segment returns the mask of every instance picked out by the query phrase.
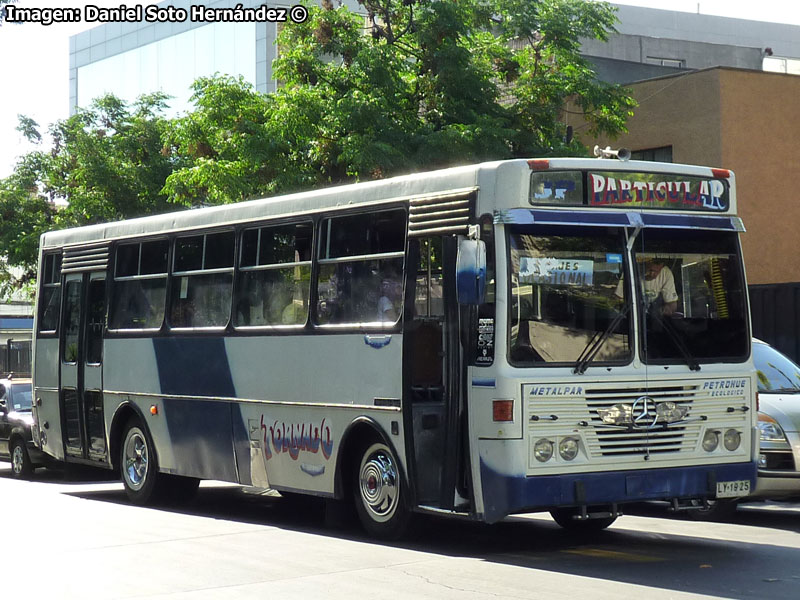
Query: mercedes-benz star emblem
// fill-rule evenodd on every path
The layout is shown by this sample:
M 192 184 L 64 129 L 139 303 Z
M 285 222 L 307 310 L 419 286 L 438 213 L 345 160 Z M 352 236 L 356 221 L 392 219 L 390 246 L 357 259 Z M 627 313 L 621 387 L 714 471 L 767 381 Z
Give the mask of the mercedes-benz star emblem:
M 657 422 L 657 415 L 655 410 L 656 404 L 653 398 L 648 396 L 641 396 L 635 400 L 632 406 L 632 426 L 636 429 L 651 429 L 655 427 Z M 651 408 L 653 409 L 651 414 Z

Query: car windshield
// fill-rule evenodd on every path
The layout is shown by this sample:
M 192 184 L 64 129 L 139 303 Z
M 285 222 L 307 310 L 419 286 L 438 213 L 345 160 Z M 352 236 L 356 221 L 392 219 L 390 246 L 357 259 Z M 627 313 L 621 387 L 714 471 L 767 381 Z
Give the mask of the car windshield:
M 11 385 L 10 394 L 10 410 L 14 411 L 25 410 L 30 410 L 32 406 L 32 389 L 30 383 L 15 383 Z
M 800 392 L 800 366 L 772 347 L 763 343 L 753 343 L 753 356 L 757 373 L 758 392 L 771 393 Z
M 561 363 L 575 365 L 575 370 L 583 370 L 589 361 L 604 363 L 628 362 L 632 356 L 630 340 L 630 314 L 625 301 L 615 293 L 624 269 L 625 243 L 622 230 L 594 227 L 565 227 L 527 226 L 510 229 L 509 237 L 510 257 L 510 362 L 518 366 Z
M 666 229 L 643 229 L 632 246 L 637 278 L 636 292 L 640 304 L 643 362 L 661 364 L 684 362 L 697 369 L 697 362 L 719 360 L 742 361 L 748 356 L 749 338 L 747 327 L 746 295 L 736 234 L 732 232 Z

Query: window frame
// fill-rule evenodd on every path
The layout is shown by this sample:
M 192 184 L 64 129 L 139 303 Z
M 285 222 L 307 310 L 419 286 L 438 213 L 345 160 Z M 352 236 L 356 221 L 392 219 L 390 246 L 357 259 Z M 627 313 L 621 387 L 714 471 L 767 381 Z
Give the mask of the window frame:
M 172 249 L 172 239 L 168 236 L 161 237 L 121 240 L 114 245 L 114 263 L 108 278 L 111 282 L 111 286 L 107 285 L 106 294 L 108 305 L 108 312 L 106 328 L 109 333 L 116 334 L 137 334 L 141 333 L 152 334 L 163 329 L 166 321 L 169 298 L 170 276 L 170 268 Z M 160 324 L 156 327 L 131 328 L 127 327 L 112 327 L 112 319 L 115 315 L 116 308 L 115 301 L 115 295 L 117 291 L 117 282 L 143 281 L 163 279 L 165 283 L 164 308 Z M 155 273 L 141 274 L 142 246 L 151 242 L 167 242 L 167 262 L 164 273 Z M 123 246 L 131 246 L 138 245 L 137 275 L 127 275 L 118 277 L 116 274 L 119 263 L 119 249 Z

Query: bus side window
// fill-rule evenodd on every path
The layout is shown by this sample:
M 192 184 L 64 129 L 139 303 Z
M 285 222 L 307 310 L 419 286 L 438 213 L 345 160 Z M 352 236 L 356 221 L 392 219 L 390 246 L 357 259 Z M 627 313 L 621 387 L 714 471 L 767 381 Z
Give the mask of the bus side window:
M 159 329 L 163 321 L 165 310 L 169 242 L 165 239 L 129 244 L 120 244 L 116 250 L 114 272 L 114 282 L 109 313 L 109 329 Z
M 309 292 L 311 277 L 311 261 L 312 225 L 310 221 L 296 224 L 285 224 L 245 230 L 242 234 L 235 318 L 235 326 L 304 325 L 307 320 Z
M 405 247 L 406 214 L 404 209 L 391 210 L 329 218 L 321 221 L 319 271 L 316 303 L 316 320 L 318 324 L 369 323 L 383 323 L 389 326 L 394 325 L 402 313 L 402 278 Z
M 234 249 L 234 231 L 226 231 L 214 233 L 178 237 L 175 242 L 175 246 L 170 314 L 170 323 L 172 327 L 193 328 L 223 327 L 227 325 L 231 310 L 233 279 Z
M 39 330 L 41 332 L 55 332 L 58 326 L 61 298 L 61 254 L 50 253 L 45 255 L 43 259 L 44 264 L 42 273 Z

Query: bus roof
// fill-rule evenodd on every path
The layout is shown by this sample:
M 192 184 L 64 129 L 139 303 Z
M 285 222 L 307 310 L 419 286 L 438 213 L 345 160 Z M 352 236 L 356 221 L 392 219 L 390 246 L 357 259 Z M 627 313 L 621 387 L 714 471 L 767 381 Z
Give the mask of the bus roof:
M 528 175 L 535 169 L 557 170 L 587 170 L 617 172 L 649 172 L 713 178 L 721 171 L 707 167 L 653 162 L 589 158 L 550 158 L 546 159 L 515 159 L 487 162 L 395 177 L 382 180 L 336 186 L 218 206 L 182 210 L 150 216 L 49 232 L 42 235 L 41 248 L 52 248 L 132 237 L 149 236 L 161 233 L 237 224 L 264 219 L 309 214 L 337 207 L 380 205 L 422 196 L 473 191 L 481 189 L 493 192 L 497 209 L 520 207 L 519 198 L 527 198 Z M 731 202 L 727 214 L 735 214 L 735 193 L 732 185 Z M 734 173 L 727 172 L 732 183 Z

